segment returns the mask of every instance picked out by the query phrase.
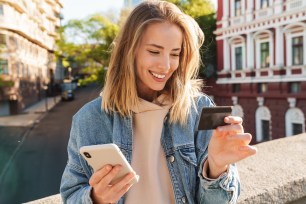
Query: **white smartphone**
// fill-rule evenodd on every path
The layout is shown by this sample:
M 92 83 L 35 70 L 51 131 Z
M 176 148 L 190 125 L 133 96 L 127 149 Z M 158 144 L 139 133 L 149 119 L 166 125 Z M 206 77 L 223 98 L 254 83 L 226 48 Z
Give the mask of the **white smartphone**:
M 93 169 L 95 173 L 96 172 L 104 166 L 108 164 L 113 166 L 118 165 L 118 164 L 122 166 L 121 170 L 117 175 L 111 182 L 111 185 L 118 182 L 120 180 L 128 173 L 130 172 L 134 172 L 134 171 L 116 144 L 103 144 L 99 145 L 96 145 L 84 146 L 80 148 L 80 153 L 83 157 Z M 131 184 L 137 183 L 139 179 L 139 178 L 138 174 L 130 183 Z

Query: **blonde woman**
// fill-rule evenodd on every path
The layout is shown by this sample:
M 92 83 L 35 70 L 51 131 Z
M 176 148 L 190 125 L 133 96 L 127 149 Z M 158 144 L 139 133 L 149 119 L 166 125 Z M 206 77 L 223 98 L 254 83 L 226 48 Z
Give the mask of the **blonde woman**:
M 241 118 L 229 116 L 225 118 L 225 122 L 231 125 L 219 127 L 213 131 L 197 131 L 197 126 L 202 107 L 214 106 L 213 102 L 205 95 L 201 93 L 201 81 L 196 79 L 200 62 L 199 49 L 204 39 L 203 33 L 194 20 L 182 12 L 173 4 L 162 1 L 145 1 L 133 10 L 115 41 L 105 84 L 101 97 L 87 104 L 74 116 L 68 148 L 69 159 L 63 175 L 60 189 L 62 197 L 65 203 L 124 203 L 132 204 L 205 203 L 236 203 L 240 189 L 237 171 L 234 163 L 256 153 L 256 148 L 249 146 L 251 135 L 244 132 Z M 94 174 L 86 162 L 79 154 L 79 148 L 86 145 L 104 144 L 113 143 L 117 144 L 136 172 L 127 175 L 115 184 L 110 185 L 110 181 L 119 172 L 121 167 L 106 165 Z M 140 175 L 140 181 L 132 186 L 128 182 L 135 178 L 136 174 Z

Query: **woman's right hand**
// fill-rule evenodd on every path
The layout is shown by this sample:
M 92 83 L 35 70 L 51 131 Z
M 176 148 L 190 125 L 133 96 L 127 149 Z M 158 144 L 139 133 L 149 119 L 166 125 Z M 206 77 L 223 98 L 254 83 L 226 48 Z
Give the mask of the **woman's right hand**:
M 92 200 L 93 198 L 94 203 L 104 204 L 115 203 L 127 192 L 132 185 L 132 184 L 129 183 L 135 178 L 136 174 L 133 172 L 131 172 L 126 175 L 120 180 L 116 183 L 111 185 L 110 184 L 112 180 L 120 171 L 122 167 L 119 165 L 114 166 L 108 165 L 106 165 L 98 171 L 94 173 L 91 177 L 89 181 L 90 186 L 93 188 L 91 194 Z

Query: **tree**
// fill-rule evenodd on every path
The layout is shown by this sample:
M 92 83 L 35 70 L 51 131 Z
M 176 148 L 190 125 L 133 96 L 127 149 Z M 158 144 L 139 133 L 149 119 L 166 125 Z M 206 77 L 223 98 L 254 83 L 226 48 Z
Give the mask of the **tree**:
M 108 65 L 110 56 L 110 48 L 113 41 L 119 30 L 118 25 L 114 23 L 106 17 L 99 14 L 95 14 L 86 19 L 76 20 L 71 20 L 65 25 L 58 30 L 59 38 L 57 41 L 58 50 L 55 55 L 63 58 L 63 63 L 64 67 L 77 68 L 81 70 L 81 73 L 89 75 L 85 82 L 92 82 L 97 80 L 101 82 L 104 81 L 105 69 Z
M 213 33 L 214 30 L 216 30 L 216 24 L 215 11 L 213 6 L 210 0 L 167 0 L 177 5 L 183 12 L 189 15 L 195 19 L 204 33 L 205 35 L 205 40 L 203 45 L 201 48 L 201 56 L 203 63 L 200 70 L 200 77 L 208 78 L 216 76 L 216 43 L 215 36 Z
M 210 14 L 215 13 L 215 11 L 213 5 L 210 0 L 168 0 L 168 1 L 173 3 L 176 5 L 185 13 L 196 19 L 197 18 L 201 16 L 205 16 Z

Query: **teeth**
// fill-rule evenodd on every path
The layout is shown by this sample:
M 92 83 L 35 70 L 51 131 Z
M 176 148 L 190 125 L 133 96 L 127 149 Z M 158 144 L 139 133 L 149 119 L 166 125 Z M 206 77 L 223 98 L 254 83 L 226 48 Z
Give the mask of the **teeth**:
M 151 72 L 150 72 L 152 75 L 160 79 L 166 78 L 164 77 L 167 75 L 161 75 Z

